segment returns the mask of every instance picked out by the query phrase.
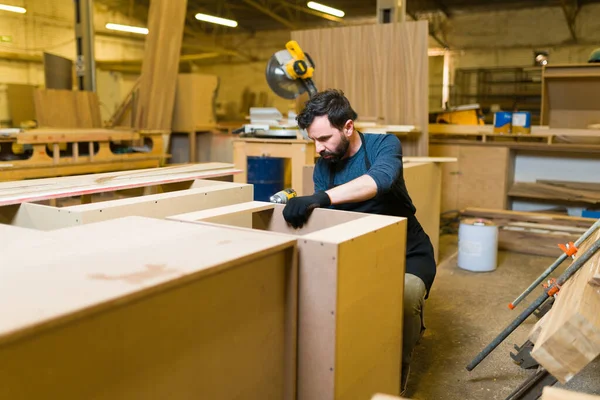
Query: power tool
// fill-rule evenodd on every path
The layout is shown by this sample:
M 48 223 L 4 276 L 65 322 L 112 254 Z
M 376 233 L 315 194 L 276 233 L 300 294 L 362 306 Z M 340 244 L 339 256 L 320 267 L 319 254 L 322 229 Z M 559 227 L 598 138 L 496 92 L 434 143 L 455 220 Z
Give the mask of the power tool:
M 278 192 L 270 197 L 270 202 L 274 203 L 285 204 L 293 197 L 297 197 L 297 192 L 293 189 L 289 188 Z

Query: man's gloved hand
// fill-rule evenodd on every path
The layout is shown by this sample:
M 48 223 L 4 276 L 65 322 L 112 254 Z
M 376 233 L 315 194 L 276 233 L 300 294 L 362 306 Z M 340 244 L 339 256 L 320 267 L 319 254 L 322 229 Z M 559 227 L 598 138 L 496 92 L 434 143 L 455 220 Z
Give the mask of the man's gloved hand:
M 325 191 L 319 191 L 310 196 L 303 196 L 291 198 L 286 205 L 283 211 L 283 215 L 286 221 L 295 228 L 302 227 L 306 222 L 312 210 L 318 207 L 326 207 L 331 205 L 331 200 Z

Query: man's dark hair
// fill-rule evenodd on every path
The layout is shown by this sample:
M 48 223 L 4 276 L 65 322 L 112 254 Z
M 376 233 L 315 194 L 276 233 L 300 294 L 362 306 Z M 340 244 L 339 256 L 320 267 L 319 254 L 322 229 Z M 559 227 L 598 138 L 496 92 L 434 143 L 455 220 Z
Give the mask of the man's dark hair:
M 298 126 L 302 129 L 307 129 L 312 123 L 315 117 L 327 115 L 331 125 L 340 130 L 342 130 L 347 120 L 356 120 L 357 114 L 352 108 L 349 101 L 341 90 L 329 89 L 318 93 L 306 102 L 304 110 L 297 116 Z

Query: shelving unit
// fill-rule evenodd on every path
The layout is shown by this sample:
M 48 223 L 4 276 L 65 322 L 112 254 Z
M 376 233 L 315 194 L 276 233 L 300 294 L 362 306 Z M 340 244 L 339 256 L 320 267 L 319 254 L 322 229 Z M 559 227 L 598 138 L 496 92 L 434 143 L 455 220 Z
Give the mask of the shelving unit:
M 489 124 L 493 123 L 493 113 L 491 109 L 493 105 L 497 105 L 503 110 L 512 110 L 516 108 L 522 111 L 529 111 L 532 115 L 532 125 L 539 124 L 540 120 L 542 92 L 541 75 L 543 69 L 536 67 L 503 67 L 499 68 L 478 68 L 456 69 L 454 85 L 451 89 L 451 98 L 454 105 L 477 103 L 481 105 L 482 110 L 486 117 L 485 122 Z

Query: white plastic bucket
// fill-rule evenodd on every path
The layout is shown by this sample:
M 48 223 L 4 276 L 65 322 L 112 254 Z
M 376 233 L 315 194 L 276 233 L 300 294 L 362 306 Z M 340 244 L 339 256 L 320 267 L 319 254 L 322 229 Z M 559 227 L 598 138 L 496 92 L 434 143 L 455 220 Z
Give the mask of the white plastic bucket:
M 459 268 L 476 272 L 486 272 L 495 270 L 497 266 L 498 228 L 492 221 L 481 219 L 466 219 L 461 221 L 459 226 L 458 243 L 458 264 Z

